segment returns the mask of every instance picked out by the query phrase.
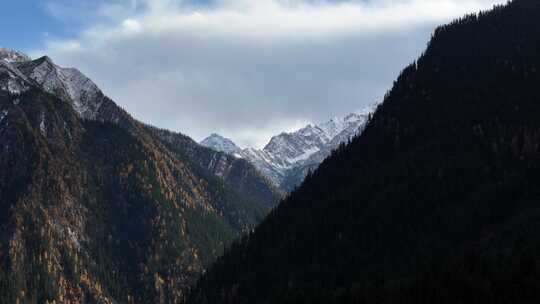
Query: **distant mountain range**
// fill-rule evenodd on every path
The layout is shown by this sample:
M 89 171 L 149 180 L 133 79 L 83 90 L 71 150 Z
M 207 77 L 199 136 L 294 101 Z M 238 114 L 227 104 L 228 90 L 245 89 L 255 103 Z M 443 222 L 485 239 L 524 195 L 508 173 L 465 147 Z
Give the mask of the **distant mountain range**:
M 249 161 L 276 185 L 284 191 L 289 192 L 299 185 L 310 170 L 314 170 L 328 155 L 342 143 L 345 143 L 361 132 L 365 126 L 371 113 L 375 110 L 375 106 L 370 106 L 358 112 L 349 114 L 341 118 L 334 118 L 326 122 L 315 125 L 308 125 L 298 131 L 290 133 L 282 133 L 271 138 L 270 142 L 262 149 L 249 148 L 243 149 L 237 146 L 233 141 L 218 134 L 213 134 L 201 141 L 200 144 L 218 151 L 224 152 L 239 158 Z
M 185 135 L 153 127 L 137 121 L 105 95 L 96 84 L 76 69 L 59 67 L 47 56 L 33 60 L 20 52 L 0 48 L 0 303 L 181 303 L 187 289 L 224 248 L 237 237 L 253 229 L 280 200 L 282 194 L 247 161 L 201 146 Z

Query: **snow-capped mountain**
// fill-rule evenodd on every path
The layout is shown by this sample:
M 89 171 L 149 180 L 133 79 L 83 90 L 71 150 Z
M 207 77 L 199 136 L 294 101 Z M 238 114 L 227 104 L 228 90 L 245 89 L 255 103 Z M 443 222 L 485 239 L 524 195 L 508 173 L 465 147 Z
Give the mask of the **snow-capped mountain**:
M 34 81 L 47 92 L 54 94 L 71 103 L 76 111 L 84 118 L 89 119 L 95 119 L 103 100 L 104 96 L 100 89 L 88 78 L 75 68 L 62 68 L 55 64 L 49 57 L 45 56 L 35 60 L 20 62 L 15 65 L 21 72 Z
M 213 134 L 201 142 L 202 145 L 246 159 L 252 163 L 266 176 L 283 190 L 290 191 L 301 182 L 309 170 L 315 168 L 341 143 L 347 141 L 363 129 L 370 115 L 376 107 L 370 106 L 358 112 L 350 114 L 344 117 L 337 117 L 323 123 L 315 125 L 309 125 L 295 132 L 289 133 L 282 133 L 273 137 L 267 145 L 262 149 L 247 148 L 242 150 L 230 140 L 219 135 Z
M 207 147 L 211 148 L 217 151 L 224 152 L 234 156 L 241 157 L 240 153 L 241 153 L 242 149 L 236 145 L 233 141 L 220 135 L 213 133 L 208 137 L 201 142 L 200 144 Z
M 82 118 L 89 119 L 98 119 L 99 110 L 106 98 L 96 84 L 78 70 L 73 68 L 64 68 L 57 65 L 48 57 L 46 56 L 33 60 L 28 56 L 19 52 L 6 49 L 0 49 L 0 89 L 6 90 L 15 93 L 20 93 L 29 89 L 33 86 L 37 86 L 47 92 L 55 95 L 72 104 L 74 109 L 79 113 Z

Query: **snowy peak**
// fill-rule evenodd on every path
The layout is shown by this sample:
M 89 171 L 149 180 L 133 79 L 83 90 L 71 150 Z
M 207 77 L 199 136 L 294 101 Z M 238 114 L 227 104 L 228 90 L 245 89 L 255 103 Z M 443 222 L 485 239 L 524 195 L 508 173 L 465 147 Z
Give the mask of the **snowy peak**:
M 13 63 L 29 61 L 32 59 L 27 55 L 23 53 L 16 51 L 4 48 L 0 48 L 0 61 L 4 61 L 9 63 Z
M 67 101 L 72 103 L 73 107 L 83 118 L 94 119 L 99 108 L 103 94 L 96 84 L 92 82 L 89 78 L 76 69 L 58 67 L 49 57 L 45 56 L 35 60 L 18 64 L 18 68 L 31 79 L 35 81 L 41 88 L 50 93 L 54 94 Z
M 12 93 L 20 93 L 27 90 L 31 87 L 37 87 L 47 92 L 55 95 L 71 104 L 76 112 L 83 118 L 88 119 L 96 119 L 101 105 L 105 97 L 99 88 L 86 76 L 76 69 L 70 68 L 63 68 L 55 64 L 47 55 L 32 61 L 29 57 L 19 52 L 12 51 L 5 49 L 0 49 L 0 90 L 8 91 Z
M 289 166 L 293 166 L 298 163 L 302 163 L 316 153 L 320 151 L 325 151 L 334 149 L 340 143 L 349 139 L 357 134 L 361 126 L 367 122 L 369 114 L 374 110 L 373 105 L 356 113 L 351 113 L 344 117 L 335 117 L 326 122 L 316 125 L 309 125 L 295 132 L 289 133 L 283 133 L 272 138 L 269 143 L 264 149 L 265 152 L 278 156 L 281 159 Z
M 220 152 L 224 152 L 238 157 L 240 156 L 241 149 L 231 140 L 220 135 L 213 133 L 202 141 L 201 140 L 200 144 L 207 147 Z
M 328 121 L 317 126 L 327 137 L 331 139 L 332 138 L 338 134 L 343 130 L 345 129 L 345 119 L 338 118 L 336 117 Z
M 327 137 L 331 140 L 337 136 L 344 131 L 348 131 L 354 136 L 358 127 L 366 122 L 370 113 L 375 109 L 371 106 L 363 110 L 362 110 L 357 113 L 352 113 L 340 118 L 334 118 L 328 121 L 317 126 L 319 128 L 325 133 Z
M 288 167 L 289 167 L 298 162 L 307 159 L 312 154 L 320 150 L 325 144 L 331 140 L 325 132 L 316 126 L 309 125 L 293 133 L 281 133 L 280 135 L 273 137 L 263 150 L 268 153 L 277 156 Z
M 344 117 L 337 117 L 317 125 L 309 125 L 295 132 L 280 134 L 271 138 L 268 144 L 261 150 L 252 148 L 240 149 L 232 141 L 214 133 L 200 143 L 215 150 L 231 154 L 249 160 L 262 173 L 283 190 L 290 190 L 297 184 L 288 184 L 290 180 L 301 181 L 309 169 L 315 167 L 343 142 L 347 141 L 362 131 L 370 115 L 375 109 L 374 105 L 355 113 L 348 114 Z M 303 175 L 293 177 L 290 175 Z
M 6 91 L 17 94 L 25 91 L 32 85 L 28 78 L 16 68 L 15 64 L 20 62 L 24 62 L 30 60 L 30 57 L 22 53 L 4 48 L 0 48 L 0 90 Z

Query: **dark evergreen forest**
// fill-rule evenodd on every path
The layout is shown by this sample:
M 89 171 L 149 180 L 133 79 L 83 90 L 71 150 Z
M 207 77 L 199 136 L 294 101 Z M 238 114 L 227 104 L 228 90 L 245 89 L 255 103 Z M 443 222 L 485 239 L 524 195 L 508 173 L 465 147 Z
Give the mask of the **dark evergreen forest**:
M 467 16 L 436 29 L 425 51 L 418 60 L 404 69 L 360 136 L 338 149 L 272 212 L 254 232 L 235 243 L 202 278 L 191 293 L 190 303 L 537 303 L 540 299 L 540 159 L 540 0 L 516 0 L 487 12 Z

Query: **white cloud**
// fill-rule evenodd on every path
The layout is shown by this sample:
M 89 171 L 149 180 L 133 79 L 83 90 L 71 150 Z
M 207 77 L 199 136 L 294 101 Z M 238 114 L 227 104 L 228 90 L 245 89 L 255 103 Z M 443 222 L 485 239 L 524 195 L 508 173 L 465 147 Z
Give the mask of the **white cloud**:
M 423 49 L 434 26 L 464 14 L 488 8 L 502 0 L 409 0 L 343 1 L 338 2 L 289 0 L 221 0 L 207 6 L 169 0 L 138 0 L 99 7 L 98 14 L 114 19 L 90 26 L 75 39 L 68 41 L 49 41 L 45 47 L 35 53 L 47 53 L 62 65 L 76 66 L 91 77 L 116 101 L 141 120 L 160 126 L 180 131 L 199 139 L 212 132 L 219 132 L 243 145 L 262 145 L 273 134 L 299 126 L 308 121 L 317 121 L 356 110 L 381 98 L 404 65 L 412 61 Z M 115 14 L 123 6 L 129 14 Z

